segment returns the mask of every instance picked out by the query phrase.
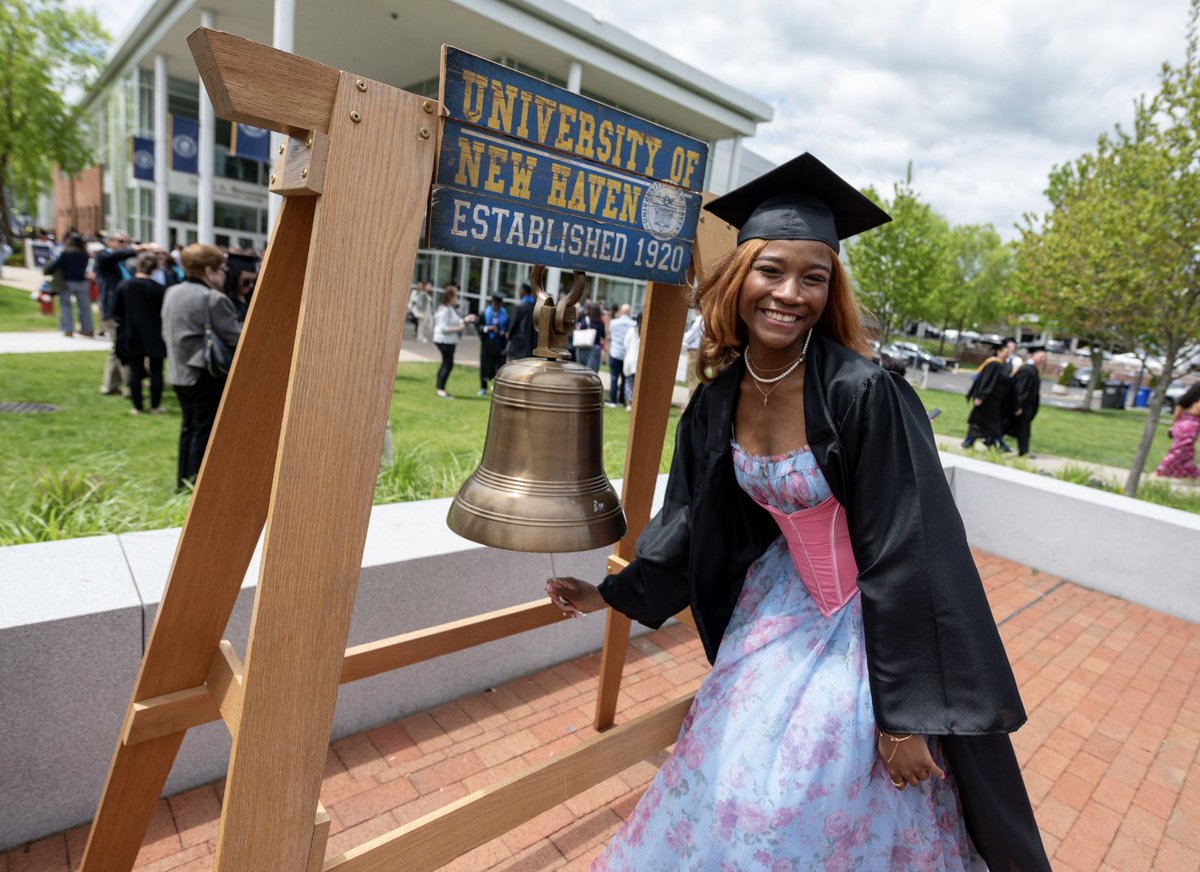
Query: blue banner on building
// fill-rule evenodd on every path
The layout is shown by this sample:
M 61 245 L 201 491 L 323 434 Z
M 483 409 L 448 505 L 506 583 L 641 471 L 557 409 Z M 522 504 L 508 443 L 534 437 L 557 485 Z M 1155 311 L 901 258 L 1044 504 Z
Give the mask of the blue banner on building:
M 198 120 L 180 116 L 171 116 L 172 168 L 177 171 L 194 174 L 198 172 L 198 156 L 199 152 L 198 133 Z
M 684 283 L 698 221 L 707 154 L 706 144 L 638 117 L 448 46 L 443 47 L 442 103 L 450 117 L 443 126 L 435 184 L 429 212 L 429 245 L 451 251 L 674 284 Z
M 265 163 L 270 163 L 270 131 L 247 124 L 237 123 L 232 125 L 230 152 L 231 156 L 249 159 Z
M 145 137 L 133 136 L 131 144 L 132 154 L 132 161 L 135 179 L 153 182 L 155 177 L 155 148 L 153 139 Z

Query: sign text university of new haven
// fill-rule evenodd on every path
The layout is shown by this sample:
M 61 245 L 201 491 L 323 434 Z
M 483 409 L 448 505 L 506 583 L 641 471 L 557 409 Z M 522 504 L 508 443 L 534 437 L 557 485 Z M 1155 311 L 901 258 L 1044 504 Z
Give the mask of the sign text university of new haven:
M 696 231 L 707 152 L 705 143 L 457 49 L 443 47 L 442 103 L 450 115 L 443 129 L 430 213 L 429 244 L 433 247 L 475 255 L 675 284 L 683 284 Z

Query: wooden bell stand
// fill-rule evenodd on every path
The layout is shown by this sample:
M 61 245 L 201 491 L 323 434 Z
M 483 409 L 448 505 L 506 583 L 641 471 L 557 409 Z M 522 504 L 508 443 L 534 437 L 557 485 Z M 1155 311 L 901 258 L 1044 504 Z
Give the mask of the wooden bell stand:
M 218 116 L 288 134 L 270 186 L 285 198 L 273 234 L 82 860 L 83 872 L 131 869 L 183 737 L 190 727 L 222 719 L 233 737 L 213 868 L 230 872 L 435 869 L 674 742 L 692 698 L 687 695 L 508 780 L 475 793 L 335 857 L 324 857 L 330 821 L 318 801 L 338 685 L 564 620 L 547 598 L 351 648 L 345 648 L 406 312 L 410 282 L 437 149 L 442 110 L 434 101 L 221 32 L 201 28 L 187 40 Z M 652 284 L 648 290 L 622 494 L 629 528 L 609 564 L 623 567 L 649 517 L 686 313 L 683 288 Z M 629 620 L 609 612 L 595 726 L 611 727 L 626 650 Z M 266 529 L 249 639 L 243 659 L 222 636 L 259 537 Z M 729 225 L 702 217 L 696 253 L 732 248 Z

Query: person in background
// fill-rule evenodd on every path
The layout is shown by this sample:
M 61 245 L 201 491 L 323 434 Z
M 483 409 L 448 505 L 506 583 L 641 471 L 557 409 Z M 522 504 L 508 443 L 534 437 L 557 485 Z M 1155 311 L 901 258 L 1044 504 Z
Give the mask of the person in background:
M 4 272 L 4 267 L 7 260 L 12 254 L 13 250 L 1 234 L 0 237 L 0 278 L 3 278 Z
M 124 232 L 114 232 L 106 238 L 104 248 L 95 255 L 92 270 L 97 284 L 101 331 L 110 338 L 112 346 L 105 360 L 100 388 L 100 394 L 110 395 L 118 393 L 128 381 L 128 373 L 121 363 L 115 347 L 116 339 L 116 326 L 112 318 L 112 309 L 116 286 L 132 275 L 125 262 L 136 256 L 139 250 L 132 245 L 132 238 Z
M 116 323 L 118 355 L 129 372 L 128 388 L 133 407 L 130 412 L 137 415 L 144 412 L 142 385 L 148 376 L 150 389 L 150 413 L 160 413 L 163 388 L 163 365 L 166 354 L 166 347 L 163 339 L 161 314 L 165 292 L 164 286 L 151 277 L 159 263 L 158 251 L 144 250 L 136 256 L 134 277 L 118 284 L 115 290 L 113 308 L 113 319 Z
M 925 408 L 911 385 L 871 363 L 861 307 L 838 255 L 839 241 L 885 223 L 891 217 L 808 153 L 705 206 L 739 229 L 736 250 L 715 266 L 696 294 L 705 319 L 700 388 L 681 417 L 662 507 L 639 536 L 633 561 L 598 585 L 564 576 L 546 582 L 551 602 L 569 615 L 610 607 L 653 628 L 689 605 L 711 669 L 700 686 L 669 756 L 592 870 L 718 869 L 982 872 L 1049 872 L 1050 868 L 1009 735 L 1026 721 L 1018 688 L 945 475 Z
M 1172 443 L 1167 453 L 1156 469 L 1156 475 L 1161 477 L 1194 479 L 1200 479 L 1200 470 L 1196 462 L 1196 450 L 1197 440 L 1200 435 L 1200 381 L 1191 385 L 1180 397 L 1175 406 L 1174 420 L 1169 433 Z
M 487 396 L 488 382 L 494 379 L 503 362 L 509 327 L 507 310 L 503 306 L 503 296 L 498 292 L 492 294 L 490 307 L 485 308 L 477 324 L 477 329 L 480 335 L 480 388 L 477 396 Z
M 423 283 L 417 282 L 410 296 L 410 309 L 415 325 L 415 336 L 419 342 L 427 344 L 430 340 L 430 334 L 432 311 L 432 288 L 429 282 Z
M 184 281 L 185 277 L 182 269 L 172 257 L 171 253 L 156 244 L 151 244 L 147 250 L 151 251 L 156 255 L 157 261 L 155 268 L 151 274 L 154 281 L 167 288 Z
M 509 361 L 531 357 L 537 342 L 537 333 L 533 318 L 535 299 L 530 282 L 523 282 L 520 287 L 520 299 L 514 309 L 510 324 L 507 356 Z
M 166 292 L 162 310 L 162 333 L 168 357 L 168 377 L 178 398 L 182 414 L 176 487 L 181 489 L 194 480 L 199 471 L 216 416 L 226 379 L 209 373 L 204 363 L 205 323 L 210 323 L 215 334 L 233 351 L 240 337 L 241 327 L 233 302 L 224 292 L 226 266 L 224 253 L 215 246 L 196 243 L 183 248 L 180 259 L 187 279 Z
M 1009 372 L 1008 359 L 1015 349 L 1015 340 L 1005 338 L 995 349 L 994 355 L 981 364 L 966 395 L 967 400 L 973 404 L 968 419 L 968 432 L 962 444 L 963 449 L 972 448 L 976 440 L 982 438 L 986 446 L 997 448 L 1006 453 L 1011 453 L 1011 448 L 1003 441 L 1003 428 L 1011 399 L 1011 377 Z
M 1016 438 L 1019 456 L 1025 456 L 1029 453 L 1031 425 L 1039 410 L 1041 382 L 1040 372 L 1044 365 L 1046 354 L 1042 346 L 1031 346 L 1026 349 L 1027 357 L 1024 363 L 1017 369 L 1012 381 L 1012 414 L 1007 423 L 1006 432 Z
M 94 336 L 89 285 L 87 278 L 87 267 L 89 258 L 83 238 L 78 234 L 70 234 L 65 238 L 63 251 L 43 268 L 44 275 L 52 275 L 56 272 L 60 273 L 65 284 L 65 291 L 59 295 L 59 326 L 65 336 L 70 337 L 74 332 L 75 315 L 72 308 L 77 308 L 80 334 L 87 337 Z
M 685 376 L 689 399 L 700 382 L 698 369 L 700 357 L 700 347 L 703 334 L 703 317 L 697 312 L 684 334 L 682 343 L 686 356 L 686 371 Z
M 634 324 L 631 314 L 631 306 L 623 303 L 619 308 L 616 316 L 611 320 L 608 331 L 609 339 L 610 406 L 621 405 L 624 397 L 624 343 L 626 334 Z
M 595 372 L 599 373 L 606 337 L 606 327 L 602 311 L 599 305 L 594 303 L 588 303 L 583 309 L 577 320 L 576 329 L 590 329 L 595 331 L 595 338 L 593 343 L 587 350 L 586 358 L 579 361 Z
M 233 302 L 240 321 L 244 322 L 248 313 L 250 302 L 258 277 L 259 258 L 251 254 L 232 253 L 227 255 L 226 264 L 227 273 L 224 290 Z
M 623 394 L 626 411 L 631 411 L 633 402 L 634 390 L 640 347 L 640 336 L 641 316 L 640 312 L 633 324 L 625 333 L 623 344 Z
M 433 340 L 441 355 L 442 361 L 437 374 L 436 385 L 436 393 L 438 397 L 448 399 L 454 398 L 445 389 L 450 374 L 453 368 L 456 349 L 466 325 L 476 322 L 476 316 L 472 314 L 462 317 L 457 308 L 459 296 L 458 287 L 449 283 L 443 290 L 440 302 L 433 316 Z

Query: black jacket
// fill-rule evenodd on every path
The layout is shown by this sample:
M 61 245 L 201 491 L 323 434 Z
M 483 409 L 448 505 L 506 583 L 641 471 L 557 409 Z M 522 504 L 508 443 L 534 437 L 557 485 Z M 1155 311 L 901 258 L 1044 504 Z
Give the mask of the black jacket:
M 537 332 L 533 318 L 535 303 L 532 299 L 528 301 L 522 299 L 514 308 L 509 328 L 507 352 L 507 359 L 511 361 L 531 357 L 537 342 Z
M 960 788 L 967 826 L 992 870 L 1049 870 L 1007 733 L 1024 723 L 1024 710 L 935 446 L 925 409 L 908 383 L 818 333 L 808 353 L 804 402 L 807 440 L 835 498 L 845 507 L 859 575 L 871 695 L 878 725 L 889 732 L 939 735 Z M 695 393 L 678 426 L 676 446 L 663 507 L 638 539 L 635 562 L 599 586 L 606 603 L 637 620 L 654 627 L 690 604 L 709 661 L 714 660 L 748 568 L 780 533 L 773 519 L 736 484 L 729 439 L 744 369 L 740 360 Z

